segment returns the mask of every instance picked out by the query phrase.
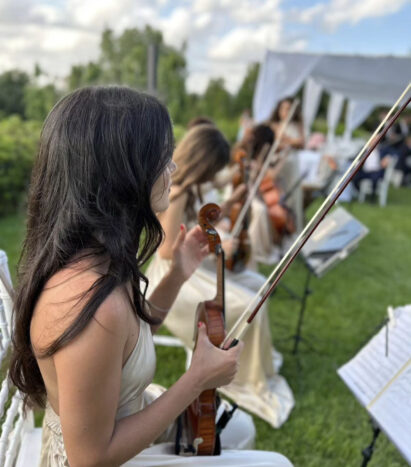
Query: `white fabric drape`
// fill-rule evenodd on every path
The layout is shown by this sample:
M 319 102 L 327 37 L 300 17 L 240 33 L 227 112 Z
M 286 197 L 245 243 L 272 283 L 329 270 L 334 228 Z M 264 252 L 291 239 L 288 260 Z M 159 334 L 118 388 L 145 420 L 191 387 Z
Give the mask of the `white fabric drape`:
M 345 121 L 345 128 L 344 139 L 351 139 L 352 131 L 358 127 L 367 117 L 375 106 L 375 104 L 370 102 L 354 100 L 350 99 L 348 103 Z
M 309 76 L 328 93 L 338 93 L 351 100 L 374 103 L 374 105 L 392 105 L 407 85 L 411 75 L 411 57 L 375 56 L 323 55 L 296 53 L 284 53 L 268 51 L 259 72 L 253 103 L 253 112 L 256 122 L 266 119 L 277 102 L 285 96 L 294 94 Z
M 310 133 L 311 127 L 317 114 L 321 98 L 322 92 L 322 88 L 319 84 L 309 77 L 306 82 L 304 87 L 303 96 L 302 112 L 304 128 L 304 133 L 305 141 L 307 141 Z
M 253 100 L 253 115 L 254 121 L 258 123 L 267 119 L 280 100 L 286 97 L 294 95 L 315 66 L 321 56 L 306 55 L 300 54 L 302 56 L 297 60 L 292 56 L 285 55 L 279 58 L 271 57 L 269 52 L 263 64 L 261 65 Z
M 343 107 L 344 101 L 344 96 L 339 93 L 333 93 L 330 99 L 327 111 L 327 119 L 328 133 L 327 138 L 329 141 L 333 141 L 335 136 L 335 131 L 338 123 L 340 119 Z

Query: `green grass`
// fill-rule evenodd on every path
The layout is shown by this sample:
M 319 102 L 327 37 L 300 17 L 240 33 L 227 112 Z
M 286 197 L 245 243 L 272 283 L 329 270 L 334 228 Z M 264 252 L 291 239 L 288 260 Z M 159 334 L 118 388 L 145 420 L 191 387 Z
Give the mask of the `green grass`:
M 411 266 L 411 189 L 391 189 L 387 208 L 376 205 L 354 203 L 345 207 L 371 230 L 369 235 L 362 240 L 358 249 L 320 279 L 314 277 L 311 282 L 312 294 L 308 299 L 303 331 L 303 335 L 315 346 L 317 352 L 310 351 L 302 342 L 298 357 L 291 355 L 292 342 L 285 339 L 294 333 L 300 305 L 280 287 L 270 302 L 270 317 L 274 344 L 284 355 L 283 373 L 295 393 L 296 405 L 287 422 L 277 431 L 261 420 L 254 418 L 257 429 L 257 448 L 281 452 L 288 456 L 297 467 L 342 466 L 361 466 L 361 450 L 371 442 L 372 435 L 366 412 L 337 376 L 336 369 L 350 359 L 373 334 L 386 315 L 387 305 L 399 306 L 411 302 L 410 272 Z M 22 215 L 0 219 L 0 248 L 5 249 L 9 256 L 10 267 L 13 275 L 21 244 L 24 220 Z M 172 384 L 184 370 L 184 352 L 180 349 L 158 348 L 158 369 L 155 381 L 166 386 Z M 371 467 L 398 467 L 407 465 L 395 448 L 383 434 L 379 436 Z M 297 260 L 286 274 L 282 282 L 300 294 L 303 290 L 306 271 L 302 262 Z M 270 270 L 264 267 L 263 272 L 267 274 Z

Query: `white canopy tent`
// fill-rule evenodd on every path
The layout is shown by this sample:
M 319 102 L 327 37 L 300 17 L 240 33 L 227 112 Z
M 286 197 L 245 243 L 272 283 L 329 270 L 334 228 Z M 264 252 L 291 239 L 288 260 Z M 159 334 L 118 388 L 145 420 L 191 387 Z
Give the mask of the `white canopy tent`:
M 288 96 L 293 96 L 305 82 L 302 109 L 305 134 L 308 135 L 318 110 L 322 92 L 328 92 L 331 96 L 327 115 L 328 133 L 333 136 L 342 112 L 344 101 L 348 98 L 348 106 L 346 114 L 346 136 L 350 137 L 353 130 L 363 122 L 375 106 L 380 105 L 392 106 L 411 79 L 411 57 L 340 55 L 272 52 L 267 51 L 263 64 L 261 65 L 253 101 L 253 113 L 256 123 L 266 120 L 280 100 Z

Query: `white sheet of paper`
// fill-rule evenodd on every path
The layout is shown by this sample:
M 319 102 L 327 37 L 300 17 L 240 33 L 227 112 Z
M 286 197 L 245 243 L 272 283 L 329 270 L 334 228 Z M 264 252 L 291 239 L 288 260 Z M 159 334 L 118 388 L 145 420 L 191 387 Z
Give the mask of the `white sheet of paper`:
M 395 320 L 388 323 L 388 356 L 386 355 L 387 345 L 387 334 L 385 325 L 355 357 L 338 370 L 339 375 L 357 398 L 400 451 L 407 461 L 411 463 L 411 305 L 394 309 Z

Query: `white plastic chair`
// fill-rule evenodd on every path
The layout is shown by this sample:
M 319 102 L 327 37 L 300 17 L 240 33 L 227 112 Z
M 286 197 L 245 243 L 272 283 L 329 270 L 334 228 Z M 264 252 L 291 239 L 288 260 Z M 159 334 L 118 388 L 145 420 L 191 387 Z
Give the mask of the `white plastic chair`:
M 385 170 L 383 178 L 377 182 L 376 192 L 378 196 L 380 206 L 386 206 L 389 188 L 391 181 L 392 183 L 396 162 L 396 158 L 392 156 L 389 156 L 389 161 L 387 166 Z M 363 203 L 368 195 L 372 194 L 372 181 L 368 179 L 362 179 L 359 184 L 359 191 L 358 198 L 359 202 Z
M 35 428 L 33 412 L 29 409 L 24 416 L 22 398 L 18 390 L 7 381 L 8 373 L 6 372 L 3 376 L 0 392 L 0 418 L 4 420 L 0 428 L 0 466 L 9 467 L 22 467 L 37 466 L 40 460 L 41 440 L 41 428 Z M 12 300 L 12 287 L 6 253 L 0 250 L 0 365 L 6 357 L 10 344 Z

